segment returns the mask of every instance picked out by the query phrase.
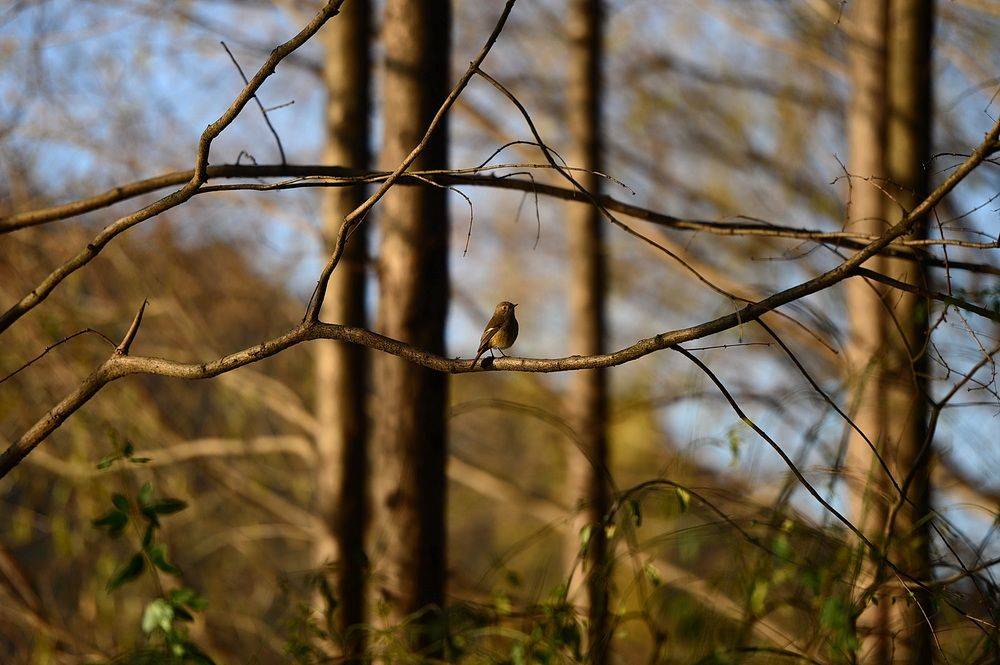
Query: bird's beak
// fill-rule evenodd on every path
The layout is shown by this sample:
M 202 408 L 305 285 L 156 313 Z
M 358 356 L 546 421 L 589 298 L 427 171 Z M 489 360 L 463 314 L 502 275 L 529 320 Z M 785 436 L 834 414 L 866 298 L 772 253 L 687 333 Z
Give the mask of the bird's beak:
M 517 303 L 514 303 L 513 306 L 514 307 L 516 308 L 518 305 Z

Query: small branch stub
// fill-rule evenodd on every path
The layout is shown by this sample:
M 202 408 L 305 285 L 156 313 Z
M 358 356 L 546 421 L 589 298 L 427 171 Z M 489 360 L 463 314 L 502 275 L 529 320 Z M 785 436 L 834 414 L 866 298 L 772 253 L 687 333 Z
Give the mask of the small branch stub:
M 130 347 L 138 332 L 145 309 L 149 301 L 145 298 L 138 311 L 125 335 L 115 351 L 115 355 L 120 356 L 128 355 Z

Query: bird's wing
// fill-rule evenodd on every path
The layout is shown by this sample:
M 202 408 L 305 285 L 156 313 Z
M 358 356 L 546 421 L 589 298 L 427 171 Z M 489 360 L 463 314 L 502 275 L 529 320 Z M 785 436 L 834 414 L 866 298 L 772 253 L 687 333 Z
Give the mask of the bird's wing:
M 482 353 L 490 347 L 493 336 L 500 330 L 500 326 L 488 326 L 484 332 L 482 337 L 480 346 L 477 352 Z
M 479 353 L 484 352 L 489 346 L 492 338 L 501 328 L 503 324 L 503 316 L 500 314 L 495 314 L 488 322 L 481 338 Z

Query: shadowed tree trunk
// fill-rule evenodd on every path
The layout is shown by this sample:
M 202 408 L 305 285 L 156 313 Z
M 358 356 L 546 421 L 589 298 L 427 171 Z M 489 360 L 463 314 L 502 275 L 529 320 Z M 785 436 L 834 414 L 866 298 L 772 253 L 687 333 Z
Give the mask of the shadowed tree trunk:
M 886 229 L 886 197 L 876 184 L 860 178 L 883 178 L 885 173 L 886 109 L 886 39 L 888 0 L 852 3 L 850 16 L 854 31 L 849 54 L 852 89 L 847 122 L 849 159 L 848 170 L 852 176 L 848 226 L 852 232 L 878 234 Z M 881 355 L 885 342 L 887 317 L 882 300 L 884 293 L 883 286 L 858 278 L 846 281 L 846 301 L 850 325 L 850 337 L 847 352 L 853 394 L 851 411 L 856 424 L 884 452 L 882 440 L 885 417 Z M 886 514 L 885 497 L 891 486 L 865 439 L 852 430 L 848 444 L 846 469 L 852 504 L 852 519 L 865 533 L 877 539 Z M 887 652 L 884 616 L 879 605 L 866 606 L 856 623 L 862 637 L 861 652 L 863 658 L 883 658 Z M 865 267 L 880 272 L 885 271 L 885 260 L 877 255 L 865 263 Z M 872 582 L 873 569 L 866 563 L 860 579 L 862 585 Z
M 916 579 L 928 579 L 931 575 L 929 522 L 930 504 L 929 462 L 931 450 L 923 451 L 927 433 L 928 301 L 906 292 L 895 296 L 892 307 L 894 329 L 889 331 L 893 342 L 887 346 L 885 357 L 886 451 L 901 485 L 908 474 L 914 475 L 907 495 L 912 504 L 904 504 L 896 523 L 889 555 Z M 932 112 L 931 63 L 933 4 L 931 0 L 890 0 L 887 78 L 888 114 L 886 162 L 891 192 L 899 206 L 887 206 L 889 222 L 895 225 L 901 217 L 900 205 L 909 211 L 929 194 L 929 179 L 925 165 L 930 156 Z M 895 603 L 885 603 L 886 626 L 893 637 L 892 663 L 931 663 L 933 650 L 932 629 L 925 615 L 932 615 L 928 594 L 918 589 L 911 595 L 894 585 Z M 927 290 L 927 269 L 916 263 L 887 259 L 888 274 Z M 913 231 L 913 237 L 927 237 L 927 221 L 920 221 Z
M 588 633 L 589 663 L 607 662 L 609 564 L 606 533 L 601 523 L 609 507 L 609 488 L 604 476 L 607 466 L 607 372 L 601 369 L 572 373 L 569 386 L 569 406 L 582 450 L 569 450 L 571 490 L 584 506 L 578 525 L 589 532 L 583 563 L 583 580 L 589 624 Z M 603 16 L 602 0 L 572 0 L 567 22 L 570 43 L 567 112 L 569 129 L 572 139 L 568 160 L 571 165 L 595 171 L 602 171 L 601 104 L 603 93 L 601 72 Z M 568 207 L 567 217 L 570 258 L 570 353 L 586 355 L 599 354 L 605 351 L 605 322 L 606 265 L 601 214 L 594 206 L 575 204 Z M 585 188 L 596 194 L 600 189 L 600 177 L 579 172 L 576 176 Z M 580 541 L 574 537 L 569 544 L 571 556 L 579 553 Z
M 393 613 L 396 619 L 430 607 L 415 624 L 417 647 L 439 640 L 446 573 L 445 479 L 447 375 L 384 354 L 375 364 L 379 414 L 376 429 L 379 526 L 385 537 L 386 550 L 383 558 Z M 449 295 L 448 256 L 448 215 L 445 190 L 432 187 L 394 188 L 386 197 L 381 208 L 380 289 L 379 319 L 382 332 L 433 353 L 444 353 L 444 331 Z M 387 0 L 384 20 L 385 68 L 383 108 L 385 122 L 382 167 L 393 169 L 420 139 L 448 90 L 451 16 L 448 0 Z M 441 125 L 414 166 L 414 170 L 447 168 L 447 125 Z
M 316 344 L 317 422 L 316 446 L 318 457 L 317 503 L 329 534 L 317 548 L 318 565 L 335 561 L 333 590 L 338 606 L 331 627 L 345 635 L 344 656 L 351 663 L 364 651 L 364 633 L 349 627 L 365 623 L 365 580 L 367 573 L 364 538 L 368 520 L 367 397 L 369 366 L 367 350 L 362 346 L 323 340 Z M 328 94 L 326 110 L 327 143 L 324 158 L 326 163 L 364 169 L 369 167 L 371 62 L 370 53 L 371 9 L 369 0 L 352 0 L 321 34 L 325 51 L 323 75 Z M 362 225 L 350 239 L 340 264 L 331 279 L 321 315 L 324 321 L 367 327 L 365 263 L 368 246 L 367 225 Z M 322 196 L 323 233 L 328 247 L 332 249 L 342 219 L 364 200 L 364 188 L 324 188 Z

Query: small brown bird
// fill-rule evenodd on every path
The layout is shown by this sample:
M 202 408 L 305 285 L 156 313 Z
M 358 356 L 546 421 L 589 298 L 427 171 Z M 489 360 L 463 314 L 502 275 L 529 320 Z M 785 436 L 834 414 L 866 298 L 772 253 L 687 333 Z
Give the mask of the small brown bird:
M 497 305 L 493 315 L 487 324 L 483 333 L 478 351 L 472 363 L 472 367 L 475 367 L 476 363 L 487 350 L 497 349 L 502 351 L 513 345 L 518 335 L 518 323 L 515 317 L 515 309 L 518 304 L 504 301 Z

